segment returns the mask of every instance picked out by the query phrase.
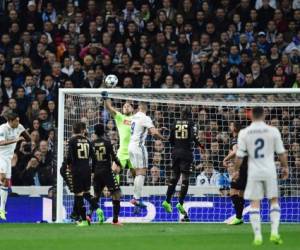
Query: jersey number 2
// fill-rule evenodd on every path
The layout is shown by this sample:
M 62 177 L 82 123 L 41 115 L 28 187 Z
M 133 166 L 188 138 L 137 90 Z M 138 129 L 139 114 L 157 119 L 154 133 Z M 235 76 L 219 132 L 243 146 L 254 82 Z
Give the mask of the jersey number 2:
M 259 151 L 263 149 L 264 145 L 264 140 L 262 138 L 258 138 L 255 142 L 255 147 L 256 145 L 255 152 L 255 159 L 262 158 L 264 158 L 264 154 L 263 154 L 260 152 Z

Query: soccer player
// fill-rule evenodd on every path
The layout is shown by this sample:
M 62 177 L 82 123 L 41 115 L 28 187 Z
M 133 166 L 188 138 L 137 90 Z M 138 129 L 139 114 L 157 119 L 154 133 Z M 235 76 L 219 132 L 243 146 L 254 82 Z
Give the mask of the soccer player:
M 5 209 L 7 200 L 9 183 L 10 183 L 11 173 L 11 161 L 13 157 L 14 151 L 18 142 L 25 140 L 30 141 L 30 136 L 23 126 L 19 122 L 19 118 L 18 114 L 9 111 L 6 115 L 7 123 L 1 125 L 0 128 L 0 185 L 1 183 L 0 197 L 1 201 L 0 206 L 0 219 L 6 220 L 6 213 Z
M 238 174 L 237 173 L 238 177 L 233 177 L 233 179 L 230 186 L 230 196 L 235 209 L 236 215 L 236 216 L 230 223 L 229 221 L 229 225 L 239 225 L 243 223 L 243 221 L 242 216 L 245 202 L 243 197 L 247 181 L 247 173 L 248 169 L 247 162 L 247 157 L 244 157 L 243 161 Z M 229 166 L 228 162 L 232 159 L 235 158 L 237 149 L 237 137 L 240 130 L 240 126 L 238 123 L 234 122 L 232 125 L 231 129 L 232 129 L 233 138 L 230 144 L 231 151 L 229 153 L 224 159 L 223 162 L 223 166 L 227 168 Z
M 115 164 L 120 165 L 120 163 L 113 149 L 111 142 L 105 136 L 104 127 L 101 123 L 94 126 L 94 132 L 97 137 L 93 142 L 93 144 L 95 155 L 93 161 L 93 183 L 95 195 L 94 199 L 96 206 L 95 208 L 97 216 L 100 223 L 104 223 L 104 216 L 103 211 L 99 208 L 98 203 L 99 199 L 104 188 L 106 186 L 112 195 L 113 211 L 113 225 L 121 225 L 118 219 L 120 210 L 120 202 L 121 192 L 119 184 L 116 178 L 116 176 L 111 167 L 111 161 L 115 162 Z
M 239 132 L 235 166 L 238 171 L 245 156 L 248 156 L 248 178 L 244 196 L 244 198 L 250 200 L 250 212 L 249 210 L 250 220 L 254 233 L 254 245 L 261 245 L 263 242 L 261 230 L 260 205 L 260 201 L 266 196 L 270 201 L 270 209 L 271 231 L 270 241 L 276 244 L 282 244 L 282 240 L 278 232 L 280 220 L 280 207 L 278 201 L 278 188 L 276 168 L 274 158 L 274 152 L 276 152 L 281 163 L 281 175 L 282 179 L 287 179 L 289 172 L 287 162 L 287 156 L 279 130 L 275 127 L 267 125 L 264 121 L 264 109 L 261 107 L 254 107 L 252 110 L 252 124 Z
M 135 170 L 136 175 L 134 181 L 134 197 L 131 201 L 132 204 L 136 206 L 137 209 L 136 212 L 140 212 L 138 208 L 146 207 L 140 199 L 141 197 L 142 189 L 144 185 L 145 178 L 148 167 L 148 155 L 147 150 L 145 146 L 145 140 L 149 132 L 153 136 L 161 140 L 165 140 L 165 139 L 154 126 L 152 121 L 150 117 L 146 115 L 148 109 L 146 103 L 140 101 L 138 108 L 138 112 L 132 117 L 131 126 L 131 137 L 128 150 L 129 154 L 130 160 Z
M 84 206 L 84 198 L 85 194 L 89 194 L 90 190 L 91 182 L 91 167 L 89 163 L 93 156 L 93 150 L 91 145 L 88 139 L 84 135 L 85 131 L 84 129 L 84 125 L 82 122 L 78 122 L 73 125 L 73 136 L 69 139 L 68 152 L 66 163 L 71 170 L 73 181 L 73 188 L 75 196 L 74 206 L 76 215 L 80 215 L 81 220 L 77 225 L 81 227 L 90 225 L 86 217 L 86 210 Z
M 172 212 L 171 199 L 175 191 L 176 186 L 181 176 L 182 176 L 182 181 L 180 194 L 179 198 L 179 202 L 177 203 L 176 207 L 181 214 L 184 215 L 183 221 L 189 221 L 188 215 L 183 206 L 184 200 L 186 195 L 188 191 L 189 183 L 189 177 L 193 160 L 193 142 L 197 147 L 199 144 L 197 137 L 198 132 L 197 127 L 191 120 L 189 116 L 191 112 L 189 107 L 184 107 L 181 114 L 181 119 L 177 120 L 172 127 L 169 141 L 173 147 L 172 156 L 172 162 L 173 160 L 171 177 L 169 182 L 166 196 L 166 200 L 161 204 L 168 213 Z
M 129 158 L 128 147 L 130 139 L 131 131 L 131 127 L 130 129 L 133 110 L 133 108 L 131 104 L 127 102 L 123 105 L 123 114 L 122 114 L 115 109 L 112 105 L 111 100 L 107 99 L 108 95 L 106 91 L 102 91 L 102 97 L 104 101 L 104 105 L 114 119 L 118 130 L 119 138 L 119 148 L 117 154 L 117 156 L 121 164 L 120 166 L 123 168 L 129 168 L 134 177 L 134 170 Z M 117 174 L 116 177 L 119 183 L 119 174 L 121 169 L 118 165 L 113 163 L 113 167 L 112 167 L 115 173 Z

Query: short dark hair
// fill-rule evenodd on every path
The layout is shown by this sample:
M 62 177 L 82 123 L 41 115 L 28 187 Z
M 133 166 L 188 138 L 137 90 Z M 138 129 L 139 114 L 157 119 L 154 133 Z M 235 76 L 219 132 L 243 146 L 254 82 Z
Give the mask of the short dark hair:
M 263 107 L 257 106 L 255 107 L 253 107 L 252 112 L 252 116 L 254 119 L 258 119 L 263 117 L 264 113 L 264 111 Z
M 234 131 L 237 133 L 239 133 L 239 131 L 240 131 L 242 127 L 240 123 L 235 121 L 233 123 L 234 127 Z
M 9 111 L 5 114 L 5 119 L 6 117 L 7 121 L 12 121 L 19 117 L 20 116 L 16 113 L 11 111 Z
M 82 123 L 83 124 L 82 122 L 77 122 L 73 124 L 73 133 L 78 134 L 80 134 L 82 131 L 83 127 Z
M 184 108 L 183 106 L 182 113 L 182 119 L 188 119 L 189 116 L 191 112 L 191 110 L 189 106 L 185 106 Z
M 94 127 L 94 132 L 98 137 L 99 135 L 99 137 L 104 135 L 105 130 L 104 129 L 104 125 L 100 123 L 98 125 L 97 123 Z

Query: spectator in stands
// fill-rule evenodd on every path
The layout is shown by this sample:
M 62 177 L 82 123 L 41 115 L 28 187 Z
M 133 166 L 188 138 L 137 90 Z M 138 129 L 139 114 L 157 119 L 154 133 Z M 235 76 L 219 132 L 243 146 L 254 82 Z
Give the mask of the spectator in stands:
M 212 162 L 205 162 L 203 168 L 203 170 L 200 175 L 197 176 L 196 182 L 196 186 L 205 187 L 217 188 L 219 184 L 219 179 L 220 175 L 218 171 L 214 170 Z

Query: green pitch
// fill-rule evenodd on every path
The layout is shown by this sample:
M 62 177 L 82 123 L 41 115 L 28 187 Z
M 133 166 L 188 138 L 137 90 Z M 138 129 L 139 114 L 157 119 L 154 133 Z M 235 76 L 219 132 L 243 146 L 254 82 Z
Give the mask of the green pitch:
M 257 247 L 251 246 L 252 234 L 250 225 L 233 226 L 229 226 L 222 224 L 126 224 L 122 227 L 115 227 L 109 224 L 99 225 L 95 225 L 85 228 L 76 228 L 75 225 L 67 224 L 0 224 L 0 250 L 82 250 L 141 250 L 188 250 L 248 250 L 252 249 L 273 250 L 279 249 L 286 250 L 300 249 L 299 247 L 300 225 L 281 225 L 281 234 L 285 243 L 280 246 L 275 246 L 269 242 L 269 234 L 264 233 L 264 245 Z M 264 232 L 269 231 L 270 225 L 263 225 Z

